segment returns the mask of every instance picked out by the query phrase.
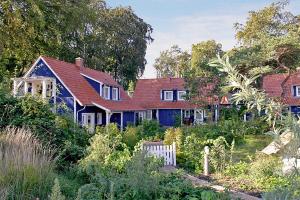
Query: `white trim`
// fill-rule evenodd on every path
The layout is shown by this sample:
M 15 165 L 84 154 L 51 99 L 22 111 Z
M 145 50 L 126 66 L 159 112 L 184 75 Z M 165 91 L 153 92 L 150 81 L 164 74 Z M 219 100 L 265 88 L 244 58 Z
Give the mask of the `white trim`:
M 118 95 L 119 91 L 118 93 L 118 88 L 116 87 L 112 87 L 112 100 L 117 101 L 119 99 L 118 97 L 119 93 Z M 115 100 L 113 96 L 113 94 L 114 96 L 114 89 L 116 91 L 115 94 Z
M 296 90 L 296 94 L 295 95 L 296 97 L 300 97 L 300 94 L 298 89 L 300 89 L 300 86 L 295 86 Z
M 184 118 L 190 118 L 191 114 L 191 110 L 189 109 L 185 109 L 183 110 L 184 112 Z M 188 116 L 187 114 L 188 112 Z
M 152 110 L 146 110 L 146 119 L 148 120 L 152 120 L 153 119 L 152 114 Z M 148 111 L 149 113 L 150 111 L 150 118 L 148 118 L 148 113 L 149 115 Z
M 76 114 L 76 101 L 74 97 L 73 100 L 74 104 L 73 102 L 74 114 L 73 113 L 74 117 L 73 115 L 74 118 L 74 123 L 78 122 L 77 121 Z M 56 98 L 56 97 L 55 96 L 55 98 Z
M 120 125 L 121 127 L 120 126 L 121 130 L 122 132 L 124 127 L 122 126 L 124 126 L 123 121 L 123 112 L 121 112 L 121 123 Z
M 63 85 L 68 91 L 78 102 L 82 107 L 83 105 L 78 99 L 71 91 L 66 85 L 54 71 L 43 58 L 41 55 L 37 60 L 32 66 L 29 70 L 24 76 L 24 77 L 28 77 L 28 76 L 32 71 L 36 65 L 41 59 L 45 64 L 55 76 Z
M 95 106 L 100 108 L 106 111 L 110 112 L 112 111 L 94 102 L 92 102 L 93 106 L 94 104 Z
M 164 93 L 164 101 L 173 101 L 174 97 L 173 99 L 174 95 L 174 91 L 172 90 L 165 90 Z M 172 93 L 172 97 L 171 95 L 172 98 L 170 99 L 166 99 L 166 93 Z
M 103 125 L 103 113 L 101 112 L 97 112 L 96 119 L 97 117 L 96 124 L 97 125 Z M 101 118 L 101 121 L 98 120 Z
M 185 99 L 183 98 L 178 98 L 180 97 L 179 93 L 184 93 L 184 95 L 186 95 L 186 91 L 182 90 L 178 90 L 177 93 L 177 100 L 180 101 L 185 101 Z
M 102 97 L 107 100 L 110 100 L 110 87 L 106 85 L 104 85 L 103 90 L 103 96 Z M 108 98 L 105 97 L 105 89 L 107 89 L 108 87 Z
M 81 73 L 80 72 L 81 75 L 86 77 L 94 81 L 100 83 L 98 84 L 103 84 L 103 83 L 85 74 Z

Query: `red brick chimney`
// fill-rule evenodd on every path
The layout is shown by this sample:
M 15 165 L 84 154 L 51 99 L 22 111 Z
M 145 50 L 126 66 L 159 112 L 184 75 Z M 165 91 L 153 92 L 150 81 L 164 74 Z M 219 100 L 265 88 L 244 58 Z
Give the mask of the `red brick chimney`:
M 80 57 L 79 57 L 75 59 L 75 65 L 81 70 L 84 66 L 84 60 Z

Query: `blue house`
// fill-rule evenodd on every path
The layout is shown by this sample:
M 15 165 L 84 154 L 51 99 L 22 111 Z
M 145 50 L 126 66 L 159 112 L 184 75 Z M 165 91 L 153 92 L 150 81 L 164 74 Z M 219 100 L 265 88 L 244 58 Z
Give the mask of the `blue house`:
M 210 106 L 200 106 L 192 103 L 185 98 L 188 92 L 185 88 L 185 82 L 183 78 L 159 78 L 155 79 L 142 79 L 138 80 L 133 96 L 133 101 L 140 106 L 146 110 L 139 112 L 137 118 L 141 120 L 147 119 L 158 120 L 162 126 L 173 126 L 176 124 L 200 124 L 210 120 L 217 121 L 219 113 L 219 106 L 218 99 L 207 99 L 206 97 L 202 98 L 210 101 L 205 104 Z M 198 88 L 201 90 L 206 90 L 210 88 Z
M 78 123 L 87 128 L 92 132 L 96 126 L 101 126 L 110 123 L 117 123 L 121 130 L 130 123 L 134 124 L 140 112 L 144 112 L 144 108 L 136 104 L 132 103 L 131 99 L 124 90 L 109 74 L 84 67 L 83 59 L 77 58 L 75 63 L 69 63 L 45 56 L 40 56 L 27 73 L 23 77 L 14 79 L 14 85 L 13 94 L 16 96 L 23 96 L 28 94 L 39 95 L 44 99 L 50 102 L 53 106 L 54 112 L 71 114 L 74 118 L 74 122 Z

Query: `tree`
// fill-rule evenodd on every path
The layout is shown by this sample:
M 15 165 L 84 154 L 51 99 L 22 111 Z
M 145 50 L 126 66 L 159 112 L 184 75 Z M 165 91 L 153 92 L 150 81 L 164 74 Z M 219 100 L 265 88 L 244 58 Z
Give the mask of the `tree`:
M 147 44 L 153 40 L 151 37 L 152 27 L 146 23 L 133 12 L 131 8 L 118 7 L 116 8 L 109 8 L 103 0 L 85 0 L 73 1 L 69 0 L 65 1 L 59 0 L 48 1 L 38 0 L 24 0 L 24 1 L 12 0 L 0 1 L 0 65 L 3 70 L 8 70 L 11 75 L 19 76 L 24 74 L 25 69 L 29 67 L 33 60 L 42 54 L 59 58 L 66 61 L 73 62 L 75 58 L 79 56 L 84 58 L 87 66 L 110 73 L 126 88 L 130 81 L 134 81 L 143 74 L 146 62 L 145 55 Z
M 198 75 L 208 77 L 218 73 L 217 69 L 209 65 L 209 62 L 213 59 L 217 58 L 217 54 L 222 54 L 222 45 L 213 40 L 209 40 L 207 41 L 203 41 L 197 44 L 193 44 L 192 47 L 191 65 L 193 69 L 197 70 Z
M 187 72 L 190 68 L 190 61 L 191 57 L 189 53 L 186 51 L 182 51 L 177 45 L 173 45 L 169 50 L 166 50 L 161 52 L 159 57 L 155 59 L 155 63 L 154 66 L 157 71 L 157 77 L 182 77 L 186 71 Z
M 249 16 L 245 24 L 235 23 L 236 32 L 236 37 L 241 45 L 241 46 L 230 51 L 228 53 L 231 59 L 232 63 L 241 69 L 241 72 L 247 72 L 258 66 L 262 68 L 268 66 L 277 72 L 289 72 L 294 70 L 300 65 L 300 32 L 299 25 L 300 27 L 299 15 L 295 16 L 290 12 L 285 11 L 285 7 L 289 1 L 283 1 L 278 3 L 274 3 L 258 11 L 253 11 L 249 12 Z

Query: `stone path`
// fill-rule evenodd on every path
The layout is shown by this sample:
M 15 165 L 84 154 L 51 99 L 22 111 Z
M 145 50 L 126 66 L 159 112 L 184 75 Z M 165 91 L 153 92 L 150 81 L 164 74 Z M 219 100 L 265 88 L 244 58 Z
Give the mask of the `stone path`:
M 192 182 L 195 186 L 208 187 L 209 187 L 221 192 L 225 191 L 225 187 L 218 185 L 213 184 L 209 182 L 198 178 L 189 174 L 185 173 L 184 177 Z M 261 200 L 261 198 L 258 198 L 244 193 L 233 190 L 229 190 L 230 195 L 232 199 L 252 200 Z M 168 172 L 172 172 L 176 170 L 176 168 L 172 166 L 165 166 L 163 169 L 163 171 Z

